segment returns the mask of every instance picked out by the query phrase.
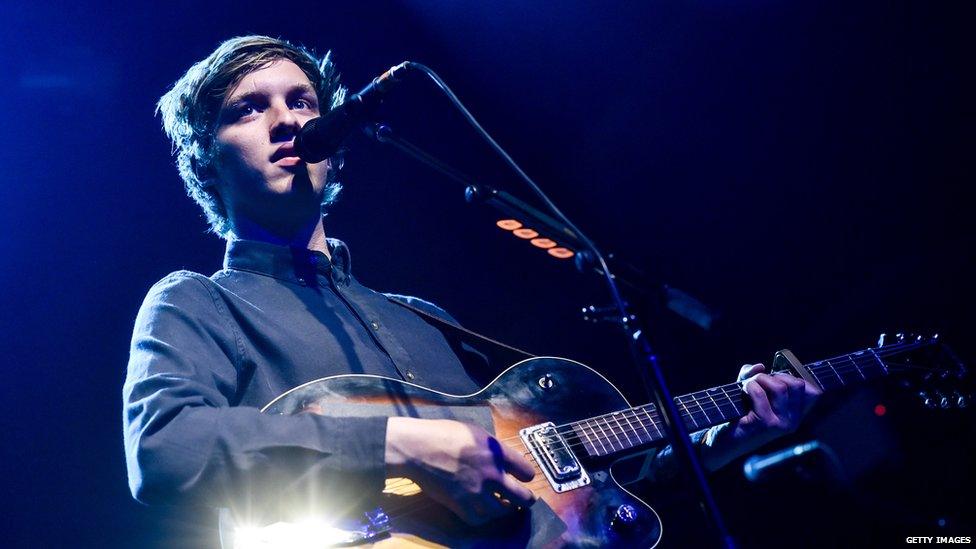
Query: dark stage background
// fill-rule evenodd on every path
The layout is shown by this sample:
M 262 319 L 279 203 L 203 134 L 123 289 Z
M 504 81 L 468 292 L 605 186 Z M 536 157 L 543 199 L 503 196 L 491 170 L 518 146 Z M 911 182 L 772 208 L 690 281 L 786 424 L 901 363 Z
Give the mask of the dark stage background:
M 209 539 L 201 513 L 142 507 L 128 495 L 121 439 L 120 393 L 133 318 L 149 285 L 180 267 L 210 273 L 220 267 L 223 243 L 208 233 L 198 208 L 185 197 L 153 108 L 156 100 L 185 69 L 230 36 L 252 33 L 280 35 L 324 51 L 331 48 L 347 85 L 355 88 L 404 58 L 424 62 L 443 75 L 492 133 L 596 241 L 722 312 L 708 333 L 659 311 L 647 317 L 676 391 L 685 392 L 731 381 L 742 362 L 767 361 L 783 346 L 810 360 L 872 345 L 879 331 L 939 331 L 965 359 L 976 359 L 972 336 L 974 253 L 968 188 L 973 182 L 972 9 L 967 2 L 610 2 L 422 1 L 284 4 L 267 2 L 66 3 L 14 1 L 0 7 L 1 105 L 0 251 L 3 433 L 0 462 L 5 546 L 158 547 L 201 546 Z M 352 140 L 341 201 L 327 218 L 327 232 L 351 245 L 356 275 L 372 288 L 422 296 L 441 304 L 468 326 L 537 353 L 567 356 L 600 368 L 635 399 L 641 398 L 621 337 L 610 327 L 585 324 L 578 307 L 607 300 L 599 282 L 495 229 L 491 213 L 466 205 L 459 187 L 396 153 L 358 137 Z M 827 402 L 796 435 L 769 448 L 817 437 L 834 448 L 852 481 L 850 489 L 796 479 L 765 487 L 744 483 L 739 461 L 715 477 L 715 486 L 735 534 L 753 546 L 784 546 L 822 540 L 898 545 L 911 535 L 976 535 L 969 494 L 974 486 L 971 413 L 927 413 L 883 384 Z M 425 80 L 416 79 L 388 102 L 383 115 L 408 137 L 485 181 L 527 198 L 528 194 Z M 701 520 L 680 486 L 646 491 L 661 504 L 668 547 L 702 542 Z M 889 407 L 883 418 L 871 413 L 878 402 Z

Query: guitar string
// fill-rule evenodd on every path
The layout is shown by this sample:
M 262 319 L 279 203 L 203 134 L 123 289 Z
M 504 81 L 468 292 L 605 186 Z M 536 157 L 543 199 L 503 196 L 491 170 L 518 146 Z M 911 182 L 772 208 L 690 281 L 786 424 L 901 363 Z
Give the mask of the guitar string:
M 645 420 L 638 415 L 637 408 L 578 421 L 577 425 L 597 419 L 603 419 L 606 426 L 610 428 L 611 436 L 606 434 L 606 430 L 598 425 L 604 436 L 595 438 L 602 446 L 606 455 L 646 443 L 664 439 L 659 426 L 660 418 L 655 409 L 651 408 L 655 417 L 651 417 L 648 404 L 641 408 L 651 421 L 651 426 L 659 433 L 657 437 L 651 436 L 650 440 L 641 440 L 640 435 L 641 430 L 650 435 Z M 842 369 L 848 372 L 856 369 L 861 373 L 857 360 L 871 364 L 877 365 L 877 358 L 903 352 L 907 349 L 919 347 L 929 343 L 911 343 L 913 344 L 895 345 L 880 350 L 875 349 L 819 361 L 805 366 L 808 370 L 819 369 L 823 373 L 833 372 L 836 376 Z M 707 405 L 708 410 L 718 409 L 723 416 L 725 412 L 722 406 L 732 406 L 734 410 L 739 411 L 733 400 L 724 390 L 728 387 L 741 387 L 740 382 L 736 382 L 708 390 L 678 397 L 678 405 L 685 408 L 682 419 L 693 418 L 695 413 L 702 413 L 710 424 L 716 424 L 721 422 L 713 423 L 696 395 L 704 393 L 715 403 Z M 894 366 L 910 369 L 935 370 L 912 365 L 904 365 L 891 363 L 885 365 L 889 367 Z M 721 404 L 715 401 L 714 389 L 722 389 L 722 393 L 718 395 L 719 399 L 724 399 L 728 401 Z M 839 366 L 824 364 L 836 360 L 844 360 L 849 363 Z M 524 445 L 517 445 L 505 444 L 511 449 L 519 451 L 524 449 Z M 571 433 L 575 435 L 578 442 L 583 440 L 574 430 L 559 433 L 565 435 Z M 400 487 L 408 485 L 413 482 L 408 480 L 402 483 L 395 483 L 390 487 Z M 585 443 L 581 442 L 577 444 L 573 443 L 566 445 L 570 448 L 585 446 Z M 611 417 L 621 430 L 616 431 L 609 422 Z M 698 405 L 700 412 L 687 408 L 688 404 Z M 631 433 L 638 434 L 638 442 L 634 443 L 630 438 Z M 629 445 L 625 447 L 619 435 L 624 435 Z M 501 439 L 507 441 L 521 439 L 517 436 Z M 636 419 L 640 428 L 634 428 L 631 419 Z M 624 428 L 618 418 L 622 419 L 628 424 L 628 428 Z M 596 446 L 592 443 L 593 438 L 587 435 L 591 446 L 596 450 Z M 534 467 L 542 469 L 533 457 Z M 606 452 L 606 446 L 602 442 L 610 445 L 610 452 Z M 614 447 L 613 439 L 617 440 L 618 449 Z M 531 452 L 523 452 L 523 455 L 531 457 Z M 559 427 L 569 426 L 572 428 L 574 424 L 566 424 Z M 742 399 L 742 394 L 738 393 L 735 397 Z M 591 431 L 595 434 L 596 430 L 590 425 Z M 541 478 L 541 484 L 546 484 L 546 480 Z M 686 402 L 679 400 L 683 398 L 690 399 Z M 838 374 L 838 381 L 843 382 Z M 865 354 L 869 351 L 875 351 L 870 354 Z M 723 417 L 723 422 L 727 419 Z
M 640 412 L 648 413 L 652 409 L 656 415 L 656 407 L 650 404 L 639 407 L 593 417 L 569 424 L 557 426 L 557 433 L 561 435 L 576 435 L 576 427 L 583 431 L 588 426 L 594 437 L 584 432 L 584 435 L 599 442 L 612 442 L 615 434 L 640 432 L 648 427 L 645 423 L 646 419 L 639 416 Z M 696 425 L 695 415 L 700 414 L 710 421 L 705 424 L 711 424 L 711 419 L 707 413 L 718 409 L 722 415 L 726 415 L 725 407 L 731 406 L 738 413 L 736 402 L 728 394 L 728 389 L 740 390 L 742 382 L 735 382 L 706 391 L 681 396 L 676 399 L 676 405 L 685 408 L 685 419 L 691 418 Z M 846 373 L 856 370 L 861 371 L 863 366 L 874 364 L 874 361 L 862 359 L 862 364 L 852 364 L 830 369 L 836 373 Z M 626 428 L 614 429 L 610 419 L 619 424 L 619 419 L 629 422 L 636 419 L 640 428 Z M 888 365 L 906 369 L 926 369 L 918 366 L 890 364 Z M 650 425 L 659 431 L 657 420 Z M 596 435 L 597 428 L 603 432 L 604 436 Z M 611 435 L 606 435 L 606 427 L 610 427 Z M 742 398 L 741 392 L 735 393 L 738 400 Z M 823 379 L 822 383 L 833 382 L 834 380 Z M 507 440 L 521 438 L 514 435 Z M 742 416 L 737 413 L 733 418 Z M 561 429 L 567 426 L 571 429 Z M 723 421 L 730 418 L 723 417 Z M 598 421 L 602 420 L 603 426 Z
M 568 447 L 574 448 L 588 444 L 600 455 L 597 444 L 602 447 L 605 454 L 666 438 L 663 434 L 663 422 L 655 406 L 648 405 L 594 417 L 567 425 L 569 429 L 559 429 L 556 436 L 547 437 L 548 442 L 556 442 L 559 436 L 569 442 Z M 747 405 L 745 394 L 741 389 L 741 382 L 736 382 L 715 388 L 723 391 L 706 394 L 707 399 L 692 394 L 678 397 L 676 403 L 686 424 L 691 420 L 692 425 L 687 425 L 689 429 L 702 429 L 743 416 L 739 411 Z M 910 369 L 931 370 L 926 368 L 889 363 L 888 366 L 900 367 L 899 371 Z M 709 414 L 717 411 L 721 418 L 716 422 Z M 837 368 L 838 372 L 855 370 L 854 365 L 843 369 Z M 727 390 L 734 387 L 740 390 L 730 395 Z M 630 439 L 631 434 L 637 435 L 637 444 Z M 521 439 L 520 435 L 504 439 L 509 440 Z M 650 436 L 650 440 L 641 440 L 644 435 Z M 626 445 L 619 437 L 624 436 L 627 440 Z M 843 382 L 828 380 L 843 386 Z M 650 434 L 651 427 L 657 434 Z M 628 424 L 625 428 L 620 420 Z M 606 446 L 610 446 L 610 451 L 606 452 Z M 637 427 L 632 426 L 636 419 Z M 703 416 L 705 421 L 699 421 Z
M 663 439 L 664 437 L 660 435 L 649 440 L 641 440 L 638 435 L 638 442 L 634 443 L 626 433 L 635 433 L 639 434 L 641 430 L 646 430 L 645 434 L 649 434 L 643 419 L 638 416 L 636 411 L 632 410 L 626 410 L 615 415 L 622 417 L 628 425 L 632 426 L 630 419 L 637 419 L 641 429 L 629 429 L 621 427 L 623 424 L 618 421 L 621 430 L 614 433 L 626 436 L 629 446 L 626 446 L 619 437 L 615 437 L 620 448 L 615 447 L 610 436 L 598 437 L 604 442 L 610 445 L 610 452 L 606 452 L 606 447 L 604 447 L 605 456 L 615 452 L 631 448 L 643 444 Z M 530 452 L 521 452 L 526 456 L 530 458 L 534 469 L 537 469 L 540 474 L 532 481 L 524 484 L 531 488 L 542 488 L 549 484 L 548 480 L 545 476 L 540 465 L 535 459 Z M 391 484 L 388 488 L 392 489 L 404 487 L 410 485 L 414 481 L 407 480 Z M 525 449 L 524 445 L 518 444 L 507 444 L 506 442 L 505 446 L 516 451 L 522 451 Z M 683 415 L 683 419 L 687 419 L 690 415 L 698 412 L 685 408 Z M 660 423 L 660 418 L 655 409 L 654 416 L 650 416 L 655 423 Z M 928 368 L 918 367 L 911 365 L 904 365 L 905 369 L 917 369 L 928 370 Z M 579 447 L 584 444 L 571 444 L 565 445 L 571 448 Z M 724 406 L 734 405 L 727 394 L 723 396 L 730 401 Z M 511 437 L 503 440 L 509 441 L 521 437 Z M 717 405 L 709 408 L 710 409 L 719 408 L 723 405 Z M 626 414 L 631 411 L 633 414 L 629 419 Z M 891 362 L 890 366 L 902 366 Z M 590 446 L 596 449 L 596 445 L 591 442 Z M 652 424 L 656 430 L 660 430 L 658 426 Z M 738 394 L 737 397 L 742 398 L 742 394 Z M 682 406 L 688 403 L 680 402 Z M 738 383 L 733 383 L 732 387 Z
M 659 434 L 646 441 L 640 439 L 640 431 L 648 431 L 646 420 L 638 414 L 643 411 L 646 416 L 652 411 L 657 416 L 656 408 L 651 405 L 598 416 L 570 424 L 558 426 L 560 428 L 567 426 L 571 429 L 556 430 L 559 435 L 568 436 L 571 442 L 584 440 L 576 431 L 575 427 L 578 427 L 592 447 L 597 448 L 594 442 L 602 444 L 606 453 L 606 445 L 610 446 L 610 451 L 619 451 L 615 446 L 625 446 L 620 438 L 621 434 L 628 438 L 627 448 L 640 444 L 664 438 L 660 431 L 660 417 L 653 418 L 650 425 Z M 727 389 L 741 386 L 739 381 L 709 390 L 682 396 L 676 399 L 678 406 L 685 409 L 681 417 L 687 421 L 690 417 L 695 425 L 688 428 L 702 428 L 695 418 L 696 413 L 702 415 L 707 419 L 705 426 L 718 424 L 707 413 L 718 409 L 724 421 L 741 416 L 735 402 L 729 395 Z M 819 366 L 822 370 L 836 373 L 848 373 L 856 369 L 860 372 L 863 366 L 875 364 L 874 355 L 860 357 L 848 356 L 850 364 L 842 366 Z M 888 363 L 889 369 L 910 369 L 936 371 L 932 369 L 911 365 Z M 736 414 L 730 417 L 726 417 L 727 412 L 724 408 L 731 406 Z M 630 434 L 638 434 L 638 443 L 634 444 L 629 438 Z M 734 394 L 741 404 L 745 404 L 742 393 Z M 632 420 L 637 420 L 638 428 L 633 428 Z M 522 438 L 514 435 L 505 440 L 510 440 Z M 628 423 L 628 427 L 622 426 L 621 419 Z M 619 429 L 614 429 L 611 419 L 616 423 Z M 588 426 L 592 436 L 584 430 Z M 889 356 L 892 352 L 886 352 L 882 356 Z M 833 381 L 825 378 L 822 383 Z M 576 447 L 585 442 L 570 445 Z M 597 421 L 603 419 L 603 426 Z M 812 365 L 807 368 L 817 368 Z M 838 375 L 838 381 L 843 384 Z M 598 429 L 602 436 L 597 434 Z M 550 440 L 555 441 L 553 436 Z M 716 391 L 722 389 L 721 393 Z M 857 364 L 858 359 L 861 363 Z
M 888 351 L 888 347 L 880 348 L 882 352 L 878 352 L 878 349 L 869 349 L 876 352 L 869 355 L 857 358 L 871 365 L 875 363 L 875 356 L 882 357 L 905 352 L 910 349 L 919 347 L 924 344 L 894 344 L 890 346 L 899 348 Z M 838 367 L 832 367 L 829 365 L 822 365 L 822 363 L 838 360 L 841 358 L 851 357 L 854 355 L 841 355 L 841 357 L 836 357 L 812 363 L 804 366 L 807 370 L 817 369 L 821 372 L 838 371 Z M 677 398 L 687 398 L 702 393 L 707 393 L 707 391 L 700 391 L 687 395 L 683 395 Z M 839 367 L 847 372 L 854 366 L 845 364 Z M 742 382 L 735 382 L 714 388 L 716 389 L 728 387 L 738 384 Z M 578 422 L 583 422 L 600 418 L 604 416 L 597 416 L 581 420 Z M 555 427 L 559 428 L 573 425 L 571 424 L 564 424 Z M 611 414 L 604 414 L 605 417 Z M 652 405 L 643 405 L 646 406 L 654 406 Z
M 537 472 L 536 478 L 524 484 L 527 487 L 533 490 L 537 490 L 542 489 L 548 486 L 549 482 L 544 473 L 540 465 L 529 452 L 524 452 L 530 459 L 533 467 Z M 389 488 L 394 489 L 400 487 L 405 487 L 413 482 L 408 480 L 407 481 L 391 484 Z M 524 449 L 523 445 L 516 445 L 506 444 L 507 447 L 517 451 Z M 612 451 L 619 451 L 628 448 L 621 448 L 619 449 L 611 447 Z M 609 436 L 604 439 L 609 442 Z M 639 445 L 637 444 L 631 444 L 631 447 Z M 639 441 L 642 443 L 651 441 Z M 632 442 L 628 437 L 628 442 Z M 632 432 L 638 430 L 634 429 Z M 594 448 L 596 446 L 591 444 Z M 635 419 L 638 417 L 635 415 Z

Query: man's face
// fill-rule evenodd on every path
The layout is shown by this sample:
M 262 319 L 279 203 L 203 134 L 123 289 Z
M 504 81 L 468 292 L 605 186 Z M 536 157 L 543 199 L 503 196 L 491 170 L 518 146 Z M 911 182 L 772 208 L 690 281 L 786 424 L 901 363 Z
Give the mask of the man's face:
M 233 223 L 246 217 L 247 221 L 270 227 L 293 223 L 296 216 L 317 215 L 329 167 L 328 162 L 308 164 L 298 158 L 294 150 L 293 139 L 306 121 L 319 115 L 318 99 L 311 83 L 303 71 L 291 61 L 279 60 L 263 68 L 247 74 L 226 96 L 219 115 L 215 141 L 214 169 L 216 173 L 216 188 L 227 209 Z

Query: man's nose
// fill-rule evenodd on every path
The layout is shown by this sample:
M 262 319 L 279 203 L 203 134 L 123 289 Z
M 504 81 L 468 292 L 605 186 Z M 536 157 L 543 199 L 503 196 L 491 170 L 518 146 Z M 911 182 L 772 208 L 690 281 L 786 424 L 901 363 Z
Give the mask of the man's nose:
M 302 123 L 295 113 L 285 105 L 272 106 L 273 119 L 272 124 L 270 129 L 272 138 L 274 140 L 288 139 L 294 136 L 302 128 Z

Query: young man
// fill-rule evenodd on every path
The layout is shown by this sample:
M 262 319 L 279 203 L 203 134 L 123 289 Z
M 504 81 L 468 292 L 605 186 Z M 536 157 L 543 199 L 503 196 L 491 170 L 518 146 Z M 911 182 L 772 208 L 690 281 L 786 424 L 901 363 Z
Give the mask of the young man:
M 460 421 L 332 415 L 270 416 L 258 409 L 288 389 L 317 378 L 345 373 L 371 374 L 406 380 L 447 393 L 464 394 L 479 389 L 464 370 L 470 357 L 422 316 L 359 284 L 350 272 L 349 251 L 342 242 L 326 238 L 321 209 L 333 200 L 338 189 L 333 180 L 338 158 L 310 165 L 297 158 L 292 141 L 304 123 L 343 102 L 344 94 L 328 56 L 319 61 L 307 51 L 279 39 L 251 36 L 228 40 L 188 71 L 158 103 L 165 130 L 175 144 L 178 168 L 190 195 L 203 207 L 214 232 L 228 240 L 223 269 L 209 277 L 186 271 L 172 273 L 151 288 L 136 320 L 124 393 L 124 433 L 130 487 L 135 498 L 146 503 L 187 503 L 239 508 L 242 502 L 288 487 L 311 483 L 331 493 L 366 498 L 379 494 L 388 475 L 414 478 L 427 494 L 471 524 L 485 523 L 533 503 L 533 494 L 523 483 L 533 479 L 533 467 L 520 453 L 499 444 L 483 429 Z M 706 465 L 712 469 L 795 427 L 816 390 L 791 377 L 765 375 L 760 364 L 742 368 L 755 411 L 739 421 L 698 435 Z M 445 312 L 421 300 L 401 298 L 441 319 Z

